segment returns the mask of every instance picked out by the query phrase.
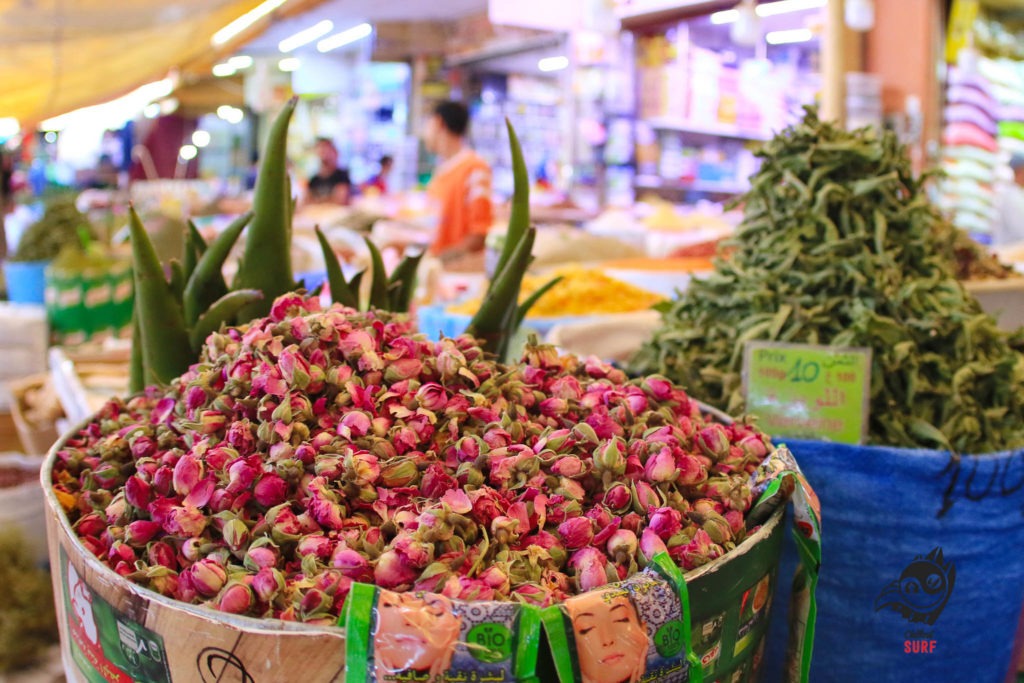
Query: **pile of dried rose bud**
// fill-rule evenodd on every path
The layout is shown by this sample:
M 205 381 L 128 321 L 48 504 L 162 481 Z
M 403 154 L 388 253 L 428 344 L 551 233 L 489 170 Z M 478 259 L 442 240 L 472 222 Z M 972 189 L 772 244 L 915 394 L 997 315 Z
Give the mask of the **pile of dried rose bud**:
M 711 424 L 684 392 L 659 376 L 629 382 L 622 372 L 596 360 L 559 357 L 551 347 L 530 347 L 519 366 L 496 365 L 469 337 L 434 342 L 413 333 L 406 319 L 331 307 L 294 295 L 277 299 L 268 318 L 209 337 L 200 362 L 170 388 L 110 403 L 60 451 L 53 473 L 54 488 L 84 546 L 120 575 L 167 596 L 233 613 L 319 623 L 334 622 L 353 580 L 397 590 L 427 590 L 463 599 L 521 600 L 543 606 L 637 572 L 653 553 L 666 548 L 681 567 L 690 569 L 720 557 L 745 538 L 744 515 L 752 503 L 748 476 L 771 448 L 766 437 L 747 424 Z

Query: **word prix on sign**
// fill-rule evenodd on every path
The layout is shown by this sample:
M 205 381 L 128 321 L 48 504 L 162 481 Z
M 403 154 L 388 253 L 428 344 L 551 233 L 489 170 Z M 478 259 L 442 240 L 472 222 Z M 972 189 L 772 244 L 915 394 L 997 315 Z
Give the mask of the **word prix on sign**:
M 867 430 L 871 365 L 871 351 L 865 348 L 849 348 L 767 342 L 750 342 L 745 346 L 743 378 L 747 413 L 759 417 L 758 426 L 768 434 L 781 437 L 820 439 L 849 444 L 862 444 Z

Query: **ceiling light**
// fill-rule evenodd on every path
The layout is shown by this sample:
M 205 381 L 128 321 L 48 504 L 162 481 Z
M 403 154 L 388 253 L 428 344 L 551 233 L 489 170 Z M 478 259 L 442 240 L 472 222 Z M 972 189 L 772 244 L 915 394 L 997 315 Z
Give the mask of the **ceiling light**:
M 179 101 L 174 97 L 165 99 L 160 102 L 160 113 L 164 115 L 168 115 L 176 111 L 179 105 Z
M 301 61 L 296 57 L 284 57 L 278 63 L 278 68 L 283 72 L 292 72 L 297 70 L 301 65 Z
M 310 27 L 298 32 L 279 42 L 278 49 L 284 53 L 290 52 L 302 46 L 314 41 L 331 32 L 334 26 L 333 22 L 329 19 L 325 19 Z
M 244 117 L 244 113 L 241 109 L 228 105 L 222 105 L 217 108 L 216 112 L 218 117 L 230 123 L 235 124 L 240 123 Z
M 44 135 L 44 140 L 48 143 L 52 143 L 56 142 L 58 137 L 56 132 L 52 131 L 47 131 Z
M 317 43 L 317 50 L 322 53 L 336 49 L 355 42 L 371 35 L 373 30 L 369 23 L 363 23 L 340 32 L 322 40 Z
M 814 35 L 810 29 L 803 28 L 801 29 L 796 29 L 775 31 L 767 33 L 765 37 L 767 43 L 771 45 L 777 45 L 812 41 Z
M 228 62 L 216 64 L 212 67 L 212 74 L 217 77 L 228 77 L 233 75 L 236 73 L 236 69 Z
M 755 11 L 759 17 L 766 17 L 814 9 L 822 8 L 827 4 L 827 0 L 781 0 L 776 2 L 758 4 Z M 737 22 L 740 13 L 734 9 L 711 13 L 710 20 L 712 24 L 719 25 Z
M 154 102 L 146 106 L 143 110 L 143 114 L 145 118 L 150 119 L 157 118 L 160 114 L 160 103 Z
M 239 17 L 215 33 L 212 38 L 212 44 L 216 46 L 222 45 L 250 27 L 259 20 L 282 5 L 287 0 L 267 0 L 253 9 Z
M 227 64 L 236 70 L 242 70 L 251 67 L 254 61 L 252 57 L 247 55 L 237 55 L 227 59 Z
M 211 137 L 210 132 L 200 129 L 193 132 L 192 137 L 192 144 L 199 148 L 203 148 L 209 145 L 211 141 Z
M 566 69 L 569 65 L 569 59 L 565 56 L 557 56 L 540 59 L 538 62 L 538 69 L 543 72 L 552 72 Z
M 198 150 L 196 146 L 190 144 L 186 144 L 181 147 L 179 151 L 179 154 L 182 159 L 189 161 L 195 158 L 198 154 Z

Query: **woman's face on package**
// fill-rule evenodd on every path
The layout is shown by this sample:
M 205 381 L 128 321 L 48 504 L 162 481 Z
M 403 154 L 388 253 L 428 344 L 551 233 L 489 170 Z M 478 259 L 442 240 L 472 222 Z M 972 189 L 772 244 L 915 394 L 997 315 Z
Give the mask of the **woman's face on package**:
M 458 640 L 461 619 L 452 613 L 450 600 L 440 595 L 428 595 L 420 599 L 412 595 L 383 591 L 377 605 L 378 616 L 374 639 L 375 661 L 379 672 L 394 673 L 409 670 L 424 671 L 441 658 L 449 660 Z
M 639 620 L 627 595 L 619 591 L 594 591 L 566 601 L 566 607 L 573 622 L 577 652 L 584 683 L 619 683 L 623 681 L 637 681 L 644 670 L 648 647 L 648 638 L 646 628 Z

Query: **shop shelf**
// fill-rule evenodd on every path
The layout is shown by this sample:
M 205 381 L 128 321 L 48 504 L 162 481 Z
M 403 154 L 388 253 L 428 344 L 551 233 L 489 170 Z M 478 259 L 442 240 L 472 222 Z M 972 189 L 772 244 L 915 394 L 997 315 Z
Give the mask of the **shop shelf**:
M 767 141 L 772 137 L 769 131 L 746 129 L 727 124 L 699 123 L 679 118 L 665 117 L 650 117 L 642 120 L 654 128 L 660 130 L 667 130 L 693 134 L 756 141 Z

